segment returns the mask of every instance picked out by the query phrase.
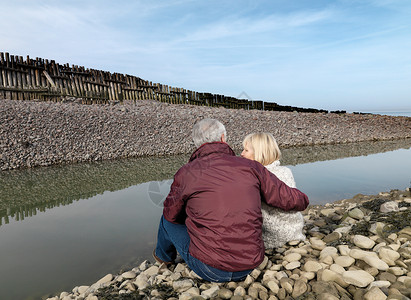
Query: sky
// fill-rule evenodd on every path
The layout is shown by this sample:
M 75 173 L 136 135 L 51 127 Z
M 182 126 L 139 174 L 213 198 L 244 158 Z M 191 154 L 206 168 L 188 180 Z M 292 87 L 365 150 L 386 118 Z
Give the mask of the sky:
M 0 0 L 0 51 L 25 57 L 50 59 L 62 64 L 77 65 L 95 69 L 132 75 L 154 82 L 199 92 L 206 92 L 300 107 L 334 110 L 361 111 L 411 111 L 411 0 L 273 0 L 269 1 L 233 0 L 226 1 L 154 0 Z

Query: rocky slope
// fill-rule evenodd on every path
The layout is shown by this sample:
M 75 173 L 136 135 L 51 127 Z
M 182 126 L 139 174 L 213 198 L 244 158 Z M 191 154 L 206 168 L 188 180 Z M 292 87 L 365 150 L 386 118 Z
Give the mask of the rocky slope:
M 25 101 L 0 100 L 0 170 L 68 163 L 150 155 L 163 155 L 189 153 L 195 149 L 191 139 L 191 127 L 198 121 L 204 118 L 217 118 L 226 125 L 229 144 L 235 149 L 240 149 L 245 134 L 261 131 L 271 132 L 278 140 L 280 147 L 307 145 L 344 143 L 361 141 L 398 139 L 411 137 L 411 118 L 373 115 L 310 113 L 259 111 L 252 111 L 185 105 L 176 105 L 151 101 L 127 102 L 123 105 L 84 105 L 74 102 L 61 103 Z

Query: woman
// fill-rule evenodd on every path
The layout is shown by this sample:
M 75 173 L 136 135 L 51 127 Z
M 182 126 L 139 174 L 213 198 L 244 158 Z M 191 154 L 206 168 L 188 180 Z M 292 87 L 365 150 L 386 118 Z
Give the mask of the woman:
M 304 240 L 305 236 L 302 232 L 304 224 L 303 216 L 300 212 L 290 211 L 286 211 L 269 206 L 262 201 L 263 231 L 263 237 L 265 248 L 277 248 L 282 246 L 289 241 L 296 240 Z M 270 133 L 256 133 L 247 135 L 243 142 L 244 149 L 241 154 L 242 157 L 260 162 L 264 166 L 290 187 L 296 187 L 293 175 L 290 169 L 280 165 L 281 152 L 275 139 Z

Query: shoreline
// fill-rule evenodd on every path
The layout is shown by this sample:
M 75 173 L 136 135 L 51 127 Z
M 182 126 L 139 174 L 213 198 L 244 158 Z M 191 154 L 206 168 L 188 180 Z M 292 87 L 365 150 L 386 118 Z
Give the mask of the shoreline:
M 235 150 L 241 149 L 243 139 L 248 133 L 266 131 L 271 132 L 276 138 L 280 148 L 311 145 L 340 144 L 355 142 L 403 139 L 411 137 L 411 117 L 396 117 L 383 115 L 285 112 L 230 109 L 200 106 L 163 103 L 151 100 L 140 100 L 135 103 L 127 101 L 122 105 L 86 105 L 75 102 L 45 102 L 10 100 L 0 100 L 0 154 L 0 170 L 5 170 L 116 159 L 146 156 L 164 156 L 190 153 L 195 149 L 191 139 L 191 128 L 198 121 L 204 118 L 216 118 L 223 122 L 227 129 L 228 143 Z
M 407 299 L 411 298 L 411 188 L 404 191 L 393 190 L 375 195 L 357 195 L 350 199 L 345 199 L 323 205 L 310 205 L 303 213 L 305 221 L 304 231 L 306 241 L 292 241 L 280 248 L 266 250 L 264 261 L 243 282 L 213 283 L 202 280 L 181 261 L 167 268 L 147 260 L 131 270 L 116 275 L 108 274 L 90 286 L 77 286 L 70 292 L 62 292 L 56 296 L 50 296 L 47 300 L 74 299 L 94 300 L 99 299 L 199 299 L 268 299 L 272 300 L 285 299 Z

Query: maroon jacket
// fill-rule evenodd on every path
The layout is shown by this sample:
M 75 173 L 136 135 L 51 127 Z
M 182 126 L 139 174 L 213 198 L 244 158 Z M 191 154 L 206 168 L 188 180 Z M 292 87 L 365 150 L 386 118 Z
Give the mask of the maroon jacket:
M 172 223 L 186 224 L 190 239 L 189 251 L 192 256 L 213 267 L 227 271 L 241 271 L 255 268 L 261 263 L 264 257 L 264 246 L 262 238 L 262 223 L 261 204 L 262 200 L 273 206 L 286 210 L 304 210 L 308 205 L 308 199 L 306 195 L 298 190 L 287 186 L 258 162 L 235 156 L 233 151 L 226 143 L 217 142 L 203 144 L 192 155 L 189 162 L 178 170 L 174 177 L 170 192 L 164 203 L 163 216 Z

